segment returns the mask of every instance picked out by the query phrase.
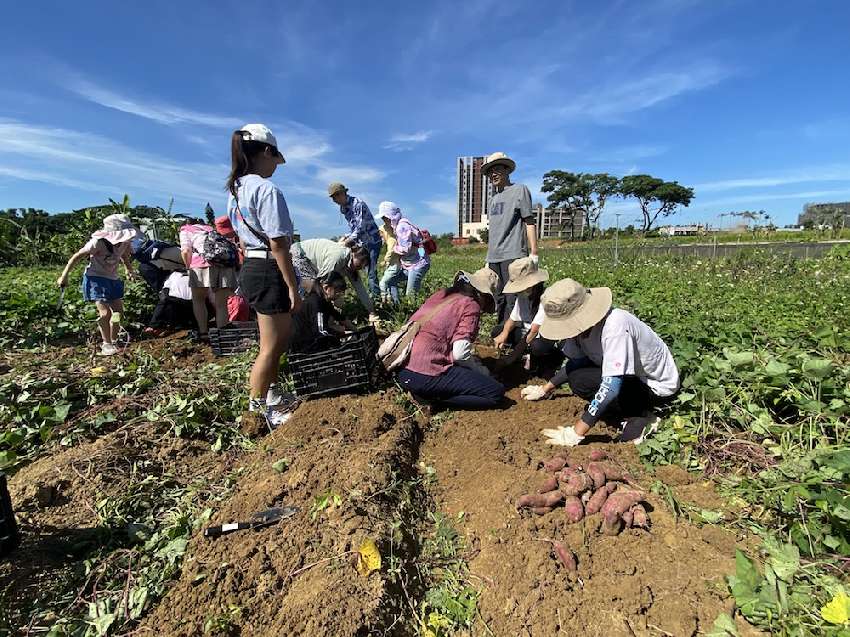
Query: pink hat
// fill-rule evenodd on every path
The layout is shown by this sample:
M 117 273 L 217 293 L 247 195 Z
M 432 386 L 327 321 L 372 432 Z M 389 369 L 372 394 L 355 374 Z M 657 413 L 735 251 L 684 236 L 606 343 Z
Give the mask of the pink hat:
M 228 216 L 221 216 L 216 218 L 214 222 L 216 231 L 223 236 L 228 237 L 234 236 L 236 234 L 231 222 Z

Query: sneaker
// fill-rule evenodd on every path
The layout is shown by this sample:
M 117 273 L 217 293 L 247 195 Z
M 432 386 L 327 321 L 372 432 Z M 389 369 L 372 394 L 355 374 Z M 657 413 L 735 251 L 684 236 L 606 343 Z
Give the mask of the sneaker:
M 117 347 L 111 343 L 102 343 L 99 355 L 103 356 L 107 356 L 116 355 L 118 351 Z
M 284 406 L 293 404 L 298 400 L 294 393 L 279 390 L 279 386 L 276 384 L 271 384 L 266 397 L 266 405 L 271 406 Z
M 270 430 L 273 431 L 288 421 L 292 417 L 293 412 L 289 410 L 279 409 L 275 407 L 268 407 L 265 413 L 265 416 Z
M 657 431 L 660 420 L 657 416 L 651 415 L 649 416 L 641 416 L 628 418 L 621 423 L 622 429 L 618 442 L 631 442 L 637 446 Z

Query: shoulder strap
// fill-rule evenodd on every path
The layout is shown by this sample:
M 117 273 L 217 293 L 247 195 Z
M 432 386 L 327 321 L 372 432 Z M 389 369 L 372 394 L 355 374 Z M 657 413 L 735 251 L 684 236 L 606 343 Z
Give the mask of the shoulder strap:
M 238 215 L 240 219 L 245 225 L 260 241 L 265 246 L 270 249 L 270 243 L 267 237 L 264 236 L 251 226 L 247 221 L 243 215 L 238 201 L 238 196 L 234 194 L 234 198 Z
M 419 324 L 420 328 L 426 324 L 436 316 L 441 309 L 448 305 L 451 301 L 455 300 L 454 295 L 450 295 L 435 308 L 427 315 L 421 319 L 414 321 Z

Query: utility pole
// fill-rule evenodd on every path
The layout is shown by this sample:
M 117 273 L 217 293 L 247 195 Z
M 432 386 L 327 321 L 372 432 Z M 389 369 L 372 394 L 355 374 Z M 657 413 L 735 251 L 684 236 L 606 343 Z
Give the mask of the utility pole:
M 614 254 L 614 262 L 615 266 L 618 265 L 618 241 L 619 225 L 619 221 L 620 213 L 615 213 L 616 222 L 615 231 Z

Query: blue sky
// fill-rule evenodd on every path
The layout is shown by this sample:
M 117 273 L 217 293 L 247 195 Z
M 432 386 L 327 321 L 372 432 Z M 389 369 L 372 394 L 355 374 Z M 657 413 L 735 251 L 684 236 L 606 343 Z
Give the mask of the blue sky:
M 722 211 L 765 208 L 780 224 L 793 222 L 805 201 L 850 200 L 850 71 L 850 2 L 801 2 L 650 0 L 635 2 L 514 2 L 483 0 L 459 2 L 161 2 L 147 2 L 13 3 L 6 7 L 0 57 L 0 207 L 37 207 L 56 212 L 105 202 L 128 193 L 134 203 L 166 206 L 173 195 L 175 211 L 200 213 L 208 200 L 218 212 L 224 208 L 230 132 L 246 122 L 265 122 L 274 129 L 288 162 L 273 177 L 286 194 L 294 221 L 305 236 L 328 236 L 342 231 L 340 216 L 324 194 L 327 182 L 341 180 L 376 209 L 379 201 L 389 198 L 433 233 L 455 229 L 455 157 L 503 150 L 518 160 L 514 180 L 528 184 L 537 202 L 543 173 L 550 169 L 623 174 L 644 172 L 696 188 L 693 205 L 672 219 L 679 223 L 700 219 L 715 223 Z M 603 221 L 612 223 L 616 211 L 624 224 L 636 217 L 634 203 L 614 201 Z

